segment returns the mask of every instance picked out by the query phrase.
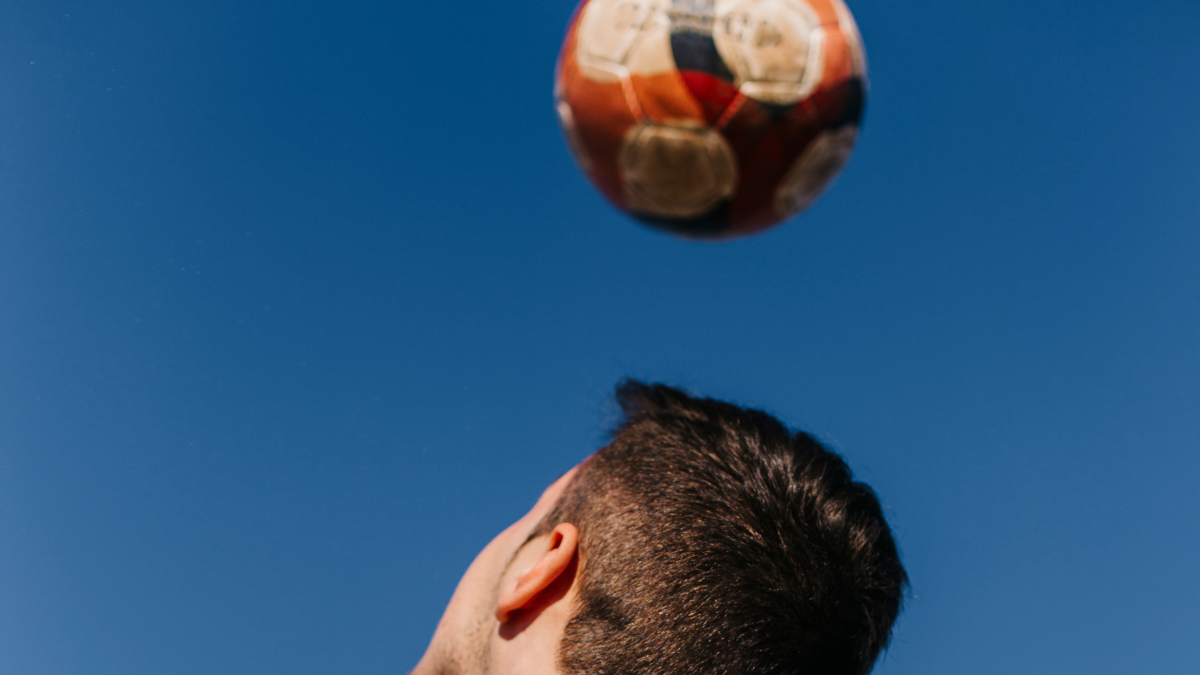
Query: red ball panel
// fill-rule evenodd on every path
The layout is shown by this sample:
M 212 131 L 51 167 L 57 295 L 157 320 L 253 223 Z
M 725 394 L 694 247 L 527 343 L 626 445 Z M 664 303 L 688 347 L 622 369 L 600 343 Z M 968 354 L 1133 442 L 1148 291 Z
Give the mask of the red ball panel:
M 732 204 L 731 216 L 734 234 L 749 234 L 773 225 L 788 214 L 779 213 L 776 207 L 776 194 L 781 180 L 821 128 L 810 104 L 806 101 L 794 106 L 781 118 L 773 120 L 763 106 L 748 100 L 726 130 L 727 135 L 735 123 L 743 123 L 748 129 L 742 134 L 746 139 L 745 151 L 738 153 L 741 160 L 742 182 Z
M 738 95 L 738 90 L 730 83 L 710 74 L 696 71 L 685 70 L 679 72 L 682 80 L 694 99 L 699 105 L 705 122 L 714 126 L 722 117 L 733 101 Z
M 817 14 L 820 25 L 827 26 L 837 26 L 839 22 L 839 16 L 834 4 L 831 0 L 805 0 L 806 4 Z
M 703 111 L 692 96 L 679 70 L 647 76 L 634 73 L 629 78 L 638 103 L 645 118 L 656 123 L 674 123 L 684 120 L 692 120 L 699 124 L 705 123 Z

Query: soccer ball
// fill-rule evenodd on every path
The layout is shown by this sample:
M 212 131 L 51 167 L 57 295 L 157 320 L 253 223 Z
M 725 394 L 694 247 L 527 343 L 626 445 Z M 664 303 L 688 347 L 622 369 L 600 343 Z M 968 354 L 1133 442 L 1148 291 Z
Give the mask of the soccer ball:
M 866 61 L 857 27 L 843 0 L 583 0 L 570 24 L 558 64 L 555 98 L 562 129 L 581 168 L 610 201 L 636 218 L 658 227 L 692 237 L 724 237 L 760 231 L 810 206 L 845 163 L 855 143 L 865 98 Z

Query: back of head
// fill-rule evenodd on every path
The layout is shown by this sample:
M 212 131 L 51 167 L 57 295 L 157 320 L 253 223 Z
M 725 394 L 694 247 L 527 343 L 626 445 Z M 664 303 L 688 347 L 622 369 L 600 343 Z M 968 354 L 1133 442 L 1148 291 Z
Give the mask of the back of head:
M 648 675 L 745 674 L 864 675 L 888 641 L 907 580 L 877 498 L 868 486 L 855 482 L 845 462 L 805 433 L 792 433 L 768 414 L 709 399 L 693 398 L 671 387 L 628 382 L 619 385 L 616 396 L 625 416 L 611 443 L 587 461 L 537 531 L 544 534 L 562 521 L 579 527 L 582 564 L 578 602 L 560 645 L 559 666 L 566 675 Z

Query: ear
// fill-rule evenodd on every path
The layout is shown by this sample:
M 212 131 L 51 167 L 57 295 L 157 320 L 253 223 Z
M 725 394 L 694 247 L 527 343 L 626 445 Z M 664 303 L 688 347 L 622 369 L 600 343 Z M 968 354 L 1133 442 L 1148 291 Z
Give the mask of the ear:
M 503 589 L 497 603 L 496 617 L 502 623 L 507 622 L 513 612 L 534 606 L 539 598 L 569 567 L 577 552 L 578 542 L 578 530 L 573 524 L 561 523 L 550 534 L 546 550 L 531 568 L 521 574 Z M 538 542 L 531 542 L 530 546 L 537 546 Z

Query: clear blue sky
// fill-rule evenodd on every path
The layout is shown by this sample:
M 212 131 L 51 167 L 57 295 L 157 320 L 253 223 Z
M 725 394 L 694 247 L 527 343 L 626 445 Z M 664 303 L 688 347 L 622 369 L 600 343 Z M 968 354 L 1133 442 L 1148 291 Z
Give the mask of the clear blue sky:
M 852 2 L 870 54 L 872 86 L 862 139 L 848 170 L 810 213 L 760 237 L 723 244 L 693 244 L 647 230 L 616 214 L 573 167 L 550 105 L 554 60 L 573 2 L 9 1 L 0 4 L 0 673 L 19 675 L 398 673 L 415 664 L 461 572 L 488 539 L 524 511 L 546 483 L 601 444 L 612 417 L 609 390 L 623 374 L 662 380 L 767 409 L 836 446 L 885 501 L 914 585 L 891 652 L 876 672 L 888 675 L 1051 673 L 1194 675 L 1200 668 L 1200 46 L 1200 6 L 1190 0 Z

